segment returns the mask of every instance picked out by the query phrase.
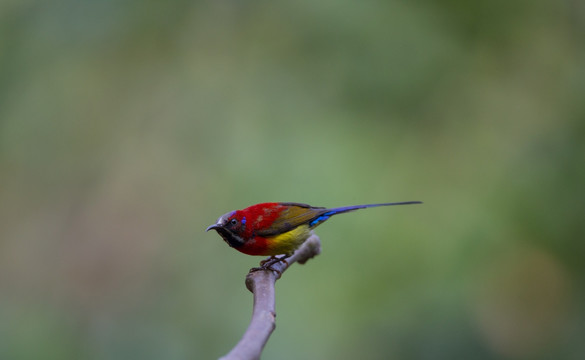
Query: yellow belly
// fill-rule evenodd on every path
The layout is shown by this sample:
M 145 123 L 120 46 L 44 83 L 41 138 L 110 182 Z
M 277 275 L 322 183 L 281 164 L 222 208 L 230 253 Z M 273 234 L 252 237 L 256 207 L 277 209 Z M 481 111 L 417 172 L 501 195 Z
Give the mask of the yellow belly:
M 269 243 L 268 247 L 269 251 L 268 255 L 292 254 L 310 235 L 311 231 L 308 225 L 302 225 L 288 232 L 277 235 L 269 238 Z

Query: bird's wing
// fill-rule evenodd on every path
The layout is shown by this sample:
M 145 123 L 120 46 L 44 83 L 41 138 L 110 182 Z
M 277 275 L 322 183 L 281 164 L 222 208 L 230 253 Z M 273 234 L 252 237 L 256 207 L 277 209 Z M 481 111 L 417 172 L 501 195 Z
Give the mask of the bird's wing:
M 306 224 L 311 228 L 314 228 L 334 215 L 354 211 L 360 209 L 375 207 L 396 205 L 419 204 L 419 201 L 408 201 L 406 202 L 384 203 L 347 206 L 334 208 L 314 207 L 306 204 L 296 203 L 278 203 L 279 207 L 274 208 L 269 211 L 280 211 L 271 223 L 259 227 L 260 229 L 254 231 L 256 235 L 264 237 L 273 236 L 287 232 L 301 225 Z M 277 210 L 280 206 L 281 210 Z
M 318 207 L 313 207 L 309 205 L 297 203 L 278 203 L 285 208 L 280 213 L 278 217 L 268 226 L 264 228 L 255 231 L 256 235 L 264 237 L 273 236 L 287 232 L 303 224 L 307 223 L 307 224 L 314 220 L 328 210 L 326 208 Z

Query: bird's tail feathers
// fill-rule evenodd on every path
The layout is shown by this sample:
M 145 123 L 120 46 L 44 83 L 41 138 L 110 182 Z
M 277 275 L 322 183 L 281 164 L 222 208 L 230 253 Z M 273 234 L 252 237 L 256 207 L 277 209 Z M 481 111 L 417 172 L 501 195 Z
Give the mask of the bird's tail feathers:
M 358 205 L 341 207 L 328 209 L 327 208 L 327 212 L 323 214 L 330 216 L 346 212 L 354 211 L 355 210 L 374 207 L 389 206 L 398 205 L 419 204 L 423 203 L 420 201 L 409 201 L 405 202 L 401 202 L 385 203 L 374 204 Z
M 326 209 L 322 214 L 312 221 L 308 224 L 313 227 L 323 222 L 333 215 L 344 213 L 366 208 L 386 206 L 401 205 L 417 204 L 421 204 L 421 201 L 408 201 L 406 202 L 401 202 L 385 203 L 373 204 L 357 205 L 341 207 Z

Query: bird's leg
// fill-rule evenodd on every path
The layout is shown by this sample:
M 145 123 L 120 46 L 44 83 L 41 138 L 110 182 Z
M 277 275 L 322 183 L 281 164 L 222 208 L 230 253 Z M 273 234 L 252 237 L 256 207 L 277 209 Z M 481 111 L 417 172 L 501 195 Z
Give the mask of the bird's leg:
M 271 266 L 279 262 L 283 261 L 288 267 L 289 263 L 285 259 L 291 256 L 286 254 L 281 257 L 280 258 L 274 255 L 269 258 L 262 260 L 260 263 L 261 268 L 266 269 L 271 269 Z
M 275 256 L 273 256 L 269 259 L 268 259 L 270 263 L 268 264 L 267 268 L 269 268 L 273 270 L 275 270 L 270 267 L 273 265 L 277 263 L 282 261 L 283 262 L 288 266 L 289 266 L 289 264 L 286 260 L 287 258 L 291 256 L 292 255 L 284 254 L 283 256 L 279 258 Z
M 273 260 L 276 259 L 276 256 L 274 255 L 270 256 L 269 258 L 265 259 L 260 262 L 260 266 L 264 266 L 267 263 L 271 261 L 275 261 Z
M 292 255 L 285 255 L 278 260 L 281 261 L 285 263 L 288 268 L 289 264 L 287 260 L 286 259 Z
M 262 270 L 270 270 L 275 271 L 278 275 L 279 279 L 282 274 L 283 273 L 279 270 L 272 268 L 272 265 L 282 261 L 283 262 L 288 266 L 289 265 L 287 261 L 285 259 L 291 256 L 286 254 L 279 258 L 275 256 L 274 255 L 267 259 L 261 261 L 260 263 L 260 267 L 257 267 L 251 268 L 249 272 L 254 272 Z
M 281 277 L 282 273 L 280 270 L 275 269 L 270 266 L 266 267 L 255 267 L 250 269 L 249 272 L 250 273 L 251 273 L 262 270 L 269 270 L 274 271 L 277 275 L 277 279 L 279 279 Z

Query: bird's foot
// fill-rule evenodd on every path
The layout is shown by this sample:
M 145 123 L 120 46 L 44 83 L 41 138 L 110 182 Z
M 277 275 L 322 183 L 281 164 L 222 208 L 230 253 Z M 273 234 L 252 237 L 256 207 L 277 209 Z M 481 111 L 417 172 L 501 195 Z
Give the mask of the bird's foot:
M 285 255 L 279 258 L 275 256 L 271 256 L 270 258 L 263 260 L 260 263 L 260 267 L 255 267 L 250 269 L 249 272 L 250 273 L 262 270 L 270 270 L 276 272 L 278 276 L 277 278 L 280 278 L 282 274 L 282 271 L 273 268 L 272 266 L 282 261 L 283 262 L 288 266 L 289 264 L 286 260 L 289 256 L 290 255 Z
M 282 261 L 283 262 L 288 266 L 289 265 L 287 261 L 285 260 L 291 255 L 284 255 L 280 258 L 274 255 L 270 257 L 261 261 L 260 264 L 261 268 L 268 268 L 275 264 Z
M 261 261 L 260 262 L 260 266 L 263 267 L 268 263 L 270 262 L 270 265 L 275 263 L 275 260 L 279 258 L 275 258 L 277 257 L 273 255 L 268 258 Z
M 274 271 L 277 275 L 277 279 L 279 279 L 281 277 L 282 273 L 280 270 L 275 269 L 270 266 L 262 266 L 260 267 L 255 267 L 250 269 L 249 272 L 250 273 L 251 273 L 263 270 L 269 270 Z

